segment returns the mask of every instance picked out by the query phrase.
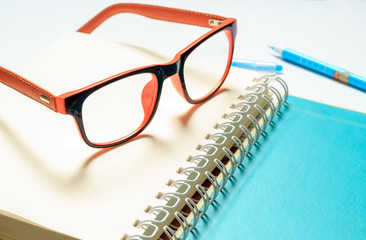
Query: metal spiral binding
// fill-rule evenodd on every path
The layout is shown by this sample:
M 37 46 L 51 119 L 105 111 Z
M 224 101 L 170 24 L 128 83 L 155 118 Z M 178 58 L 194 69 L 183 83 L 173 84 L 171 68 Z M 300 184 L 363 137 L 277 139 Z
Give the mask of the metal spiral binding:
M 285 103 L 288 96 L 288 88 L 285 82 L 277 75 L 271 75 L 255 79 L 256 84 L 249 88 L 249 93 L 239 98 L 243 101 L 233 106 L 234 112 L 224 115 L 225 122 L 219 124 L 215 127 L 218 132 L 210 135 L 207 139 L 210 142 L 196 149 L 203 153 L 190 158 L 189 161 L 192 165 L 181 170 L 179 173 L 187 178 L 169 182 L 172 191 L 161 195 L 159 199 L 163 201 L 161 205 L 150 208 L 148 213 L 157 216 L 152 220 L 139 221 L 136 227 L 144 230 L 144 234 L 137 234 L 128 236 L 123 240 L 136 240 L 161 239 L 161 234 L 171 240 L 183 240 L 187 238 L 189 232 L 197 225 L 199 218 L 205 214 L 210 204 L 214 202 L 220 192 L 224 187 L 226 183 L 233 175 L 237 167 L 241 165 L 245 157 L 256 143 L 267 127 L 272 121 L 274 117 Z M 179 226 L 165 222 L 169 216 L 173 216 Z M 206 169 L 211 165 L 218 170 L 220 174 L 216 175 Z M 209 187 L 202 183 L 202 185 L 197 183 L 202 177 L 209 182 Z M 177 209 L 177 207 L 182 201 L 189 210 Z M 193 188 L 199 196 L 199 199 L 193 195 L 189 196 L 187 195 Z M 239 137 L 232 134 L 239 129 Z M 160 235 L 156 235 L 160 226 L 162 232 Z M 278 86 L 282 88 L 281 93 L 278 89 Z M 149 234 L 146 233 L 146 229 L 149 229 Z M 221 160 L 216 156 L 222 156 Z M 223 158 L 227 159 L 225 164 Z M 177 236 L 178 229 L 180 236 Z M 238 157 L 234 154 L 238 152 Z M 231 149 L 227 146 L 233 146 Z M 234 146 L 235 152 L 232 151 Z M 221 175 L 221 179 L 217 178 Z

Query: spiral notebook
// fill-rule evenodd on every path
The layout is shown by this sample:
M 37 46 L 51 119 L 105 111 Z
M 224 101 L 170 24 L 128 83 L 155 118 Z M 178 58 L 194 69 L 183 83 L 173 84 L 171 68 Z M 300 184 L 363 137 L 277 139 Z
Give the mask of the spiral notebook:
M 119 239 L 126 234 L 133 235 L 137 228 L 133 226 L 137 219 L 143 220 L 144 210 L 153 204 L 157 194 L 166 191 L 166 184 L 169 179 L 175 179 L 176 171 L 187 164 L 186 160 L 202 141 L 224 114 L 235 110 L 229 107 L 237 101 L 238 96 L 248 94 L 247 87 L 253 85 L 252 79 L 259 74 L 239 69 L 232 69 L 220 92 L 211 99 L 202 104 L 193 106 L 182 99 L 169 81 L 165 81 L 158 109 L 152 122 L 138 139 L 117 147 L 101 150 L 88 147 L 79 136 L 72 119 L 45 109 L 17 94 L 10 88 L 1 88 L 1 97 L 8 100 L 1 102 L 0 125 L 1 132 L 0 137 L 2 174 L 0 176 L 0 191 L 4 193 L 0 199 L 0 207 L 2 211 L 0 223 L 0 233 L 18 239 L 33 239 L 58 239 L 56 232 L 82 239 Z M 133 67 L 166 61 L 165 57 L 151 51 L 118 42 L 113 42 L 94 36 L 78 33 L 69 33 L 29 61 L 16 72 L 57 94 L 71 90 Z M 269 116 L 266 99 L 261 99 L 256 109 L 266 109 L 265 114 Z M 264 121 L 253 112 L 253 123 Z M 59 239 L 66 239 L 65 235 L 60 235 Z M 234 117 L 230 115 L 227 121 Z
M 145 210 L 140 215 L 137 211 L 135 215 L 145 219 L 130 223 L 134 226 L 132 231 L 123 235 L 121 239 L 186 239 L 189 231 L 193 229 L 222 190 L 227 182 L 231 180 L 236 169 L 242 167 L 241 163 L 256 143 L 262 134 L 286 101 L 288 91 L 287 86 L 283 80 L 276 76 L 264 76 L 254 80 L 254 85 L 248 88 L 245 95 L 239 95 L 237 101 L 230 106 L 232 112 L 223 115 L 222 120 L 213 126 L 215 131 L 205 136 L 192 155 L 188 156 L 186 162 L 181 162 L 174 177 L 178 180 L 167 179 L 166 187 L 161 186 L 162 192 L 158 192 L 154 199 L 149 199 Z M 5 212 L 0 212 L 2 215 L 0 219 L 0 231 L 5 239 L 75 239 L 65 235 Z M 275 86 L 280 87 L 279 91 Z

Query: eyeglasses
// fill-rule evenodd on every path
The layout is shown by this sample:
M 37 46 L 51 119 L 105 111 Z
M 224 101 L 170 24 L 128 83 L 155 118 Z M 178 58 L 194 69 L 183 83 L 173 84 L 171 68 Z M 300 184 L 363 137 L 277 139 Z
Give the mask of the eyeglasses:
M 106 20 L 114 15 L 121 13 L 132 13 L 159 20 L 210 28 L 208 32 L 177 53 L 171 61 L 164 64 L 149 65 L 120 73 L 75 91 L 69 92 L 56 96 L 24 78 L 0 66 L 0 82 L 12 88 L 56 112 L 73 116 L 83 139 L 89 146 L 99 148 L 115 146 L 133 138 L 143 131 L 151 121 L 157 109 L 164 80 L 170 78 L 177 92 L 191 104 L 197 104 L 205 101 L 215 94 L 223 83 L 229 71 L 232 59 L 236 29 L 236 19 L 209 14 L 185 10 L 144 4 L 115 4 L 105 9 L 80 28 L 77 32 L 91 33 Z

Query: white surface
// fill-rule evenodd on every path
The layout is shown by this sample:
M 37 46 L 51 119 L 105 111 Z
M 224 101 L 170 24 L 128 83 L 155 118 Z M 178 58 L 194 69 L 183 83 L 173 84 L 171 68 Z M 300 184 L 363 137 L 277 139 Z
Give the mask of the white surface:
M 292 65 L 273 57 L 266 45 L 275 45 L 279 47 L 288 47 L 345 69 L 362 76 L 366 76 L 366 33 L 365 29 L 366 17 L 366 1 L 362 0 L 324 1 L 308 1 L 304 0 L 290 1 L 241 1 L 227 0 L 223 1 L 193 0 L 178 1 L 158 0 L 148 1 L 131 1 L 183 8 L 218 14 L 229 17 L 236 17 L 238 21 L 238 33 L 235 56 L 240 58 L 258 60 L 274 61 L 283 65 L 291 94 L 326 103 L 356 110 L 366 112 L 366 94 L 360 91 L 344 85 L 327 78 Z M 116 1 L 98 1 L 94 0 L 86 1 L 10 1 L 0 0 L 0 27 L 1 31 L 0 64 L 14 70 L 35 54 L 67 32 L 77 29 L 98 12 Z M 179 49 L 183 42 L 176 41 L 179 32 L 161 22 L 146 24 L 145 19 L 119 15 L 107 23 L 98 33 L 116 40 L 132 42 L 163 50 L 169 47 Z

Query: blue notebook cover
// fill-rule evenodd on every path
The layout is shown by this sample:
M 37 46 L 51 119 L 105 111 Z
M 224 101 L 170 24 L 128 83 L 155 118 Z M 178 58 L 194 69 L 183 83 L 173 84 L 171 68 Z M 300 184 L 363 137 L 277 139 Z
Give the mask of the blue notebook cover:
M 188 239 L 334 239 L 366 239 L 366 114 L 360 113 L 290 96 L 287 104 L 271 126 L 268 126 L 265 134 L 261 138 L 249 157 L 245 159 L 243 167 L 237 170 L 232 181 L 228 181 L 225 188 L 190 235 Z

